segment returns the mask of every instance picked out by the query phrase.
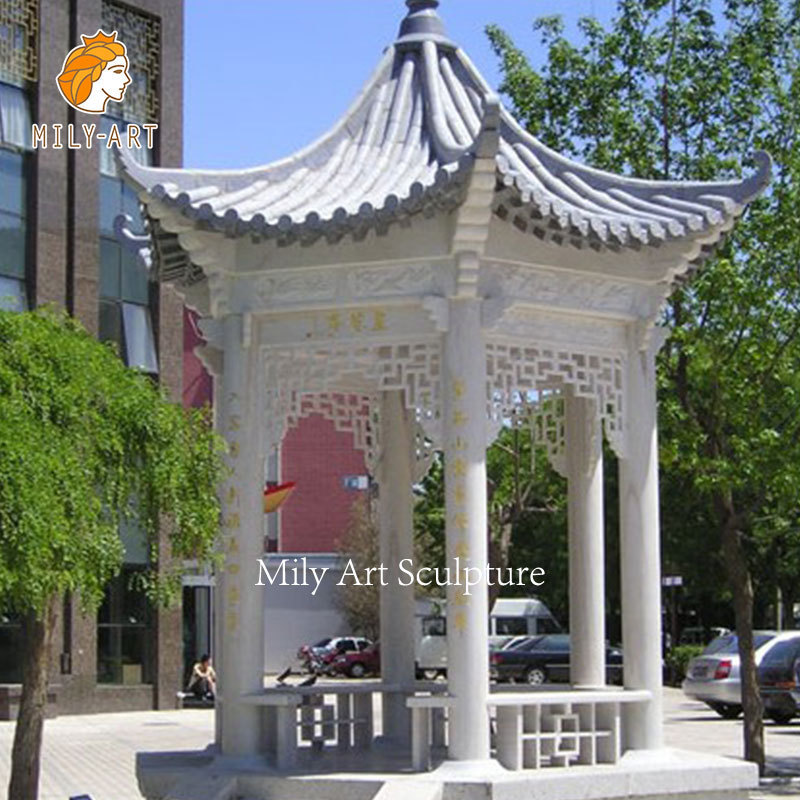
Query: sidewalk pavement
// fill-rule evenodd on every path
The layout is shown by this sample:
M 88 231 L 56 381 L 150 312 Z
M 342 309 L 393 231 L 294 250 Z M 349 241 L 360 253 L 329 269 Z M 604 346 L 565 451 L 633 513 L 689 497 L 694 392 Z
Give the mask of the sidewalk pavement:
M 181 711 L 139 712 L 60 717 L 46 721 L 39 800 L 67 800 L 72 796 L 87 794 L 94 800 L 141 800 L 135 777 L 136 751 L 203 750 L 213 739 L 213 711 L 185 709 Z M 665 736 L 667 746 L 737 757 L 742 755 L 742 721 L 723 720 L 700 703 L 687 700 L 679 690 L 667 688 L 664 692 Z M 786 773 L 765 783 L 752 799 L 800 798 L 800 780 L 791 778 L 789 774 L 800 775 L 800 718 L 791 725 L 779 727 L 767 721 L 765 728 L 769 766 L 772 772 Z M 0 721 L 0 797 L 8 783 L 14 723 Z
M 188 710 L 118 713 L 58 717 L 45 722 L 45 730 L 39 800 L 64 800 L 77 795 L 90 795 L 93 800 L 141 800 L 135 775 L 136 751 L 203 750 L 213 739 L 213 710 Z M 5 796 L 9 775 L 14 722 L 0 722 L 0 797 Z

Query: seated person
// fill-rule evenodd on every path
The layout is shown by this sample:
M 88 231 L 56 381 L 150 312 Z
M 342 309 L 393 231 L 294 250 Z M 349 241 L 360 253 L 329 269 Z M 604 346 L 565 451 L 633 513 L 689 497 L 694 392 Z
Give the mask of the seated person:
M 186 691 L 194 694 L 199 699 L 213 700 L 216 692 L 216 674 L 211 662 L 211 657 L 207 654 L 203 654 L 198 662 L 194 664 L 191 676 Z

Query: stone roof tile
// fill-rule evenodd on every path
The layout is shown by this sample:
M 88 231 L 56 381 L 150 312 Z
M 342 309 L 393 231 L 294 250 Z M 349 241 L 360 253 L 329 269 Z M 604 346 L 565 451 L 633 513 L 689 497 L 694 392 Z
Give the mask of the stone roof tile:
M 447 39 L 433 0 L 408 0 L 409 14 L 403 22 L 400 38 L 388 49 L 370 81 L 338 124 L 313 144 L 286 159 L 254 169 L 213 171 L 151 168 L 136 163 L 122 152 L 126 176 L 141 188 L 145 203 L 151 196 L 195 221 L 200 220 L 233 235 L 306 239 L 374 226 L 384 232 L 392 222 L 434 208 L 453 209 L 464 200 L 464 185 L 476 156 L 487 157 L 481 135 L 484 126 L 496 128 L 499 110 L 499 139 L 492 139 L 497 164 L 496 215 L 542 238 L 548 230 L 568 231 L 571 236 L 617 246 L 659 245 L 666 240 L 720 237 L 769 182 L 770 160 L 766 154 L 756 153 L 757 171 L 747 179 L 723 182 L 666 182 L 629 178 L 588 167 L 557 154 L 521 127 L 508 111 L 499 107 L 497 97 L 465 54 Z M 502 213 L 505 202 L 515 206 L 515 214 Z

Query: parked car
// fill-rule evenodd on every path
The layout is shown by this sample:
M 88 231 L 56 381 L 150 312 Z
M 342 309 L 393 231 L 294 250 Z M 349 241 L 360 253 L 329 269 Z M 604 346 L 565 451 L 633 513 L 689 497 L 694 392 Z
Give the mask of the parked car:
M 796 657 L 793 667 L 793 672 L 794 686 L 791 688 L 790 693 L 795 704 L 796 709 L 800 710 L 800 657 Z
M 718 637 L 726 635 L 731 633 L 730 629 L 723 627 L 715 626 L 717 627 L 688 627 L 683 629 L 680 635 L 678 645 L 701 645 L 705 646 Z
M 568 634 L 549 634 L 531 637 L 510 648 L 492 651 L 490 655 L 490 675 L 499 682 L 508 681 L 520 681 L 535 685 L 539 685 L 550 682 L 569 682 L 570 646 L 570 638 Z M 606 645 L 607 683 L 620 683 L 622 676 L 622 653 L 619 648 Z
M 337 655 L 352 651 L 360 651 L 371 645 L 370 641 L 362 637 L 346 636 L 342 637 L 327 637 L 312 645 L 304 645 L 298 651 L 298 657 L 308 671 L 318 673 L 326 671 L 327 667 Z
M 345 675 L 352 678 L 361 678 L 368 674 L 376 675 L 380 673 L 380 652 L 379 643 L 374 643 L 361 650 L 342 652 L 335 656 L 328 666 L 327 671 L 329 675 Z
M 529 598 L 496 598 L 489 619 L 489 648 L 499 648 L 513 639 L 525 639 L 537 634 L 558 633 L 561 628 L 544 602 L 534 597 Z M 443 614 L 445 603 L 439 602 L 437 614 L 429 614 L 421 619 L 421 637 L 418 641 L 415 656 L 417 677 L 432 680 L 447 673 L 446 618 Z
M 792 693 L 795 688 L 795 664 L 800 656 L 800 631 L 788 631 L 777 636 L 770 647 L 766 649 L 757 668 L 757 676 L 764 707 L 764 714 L 778 724 L 788 724 L 797 713 L 797 705 Z
M 686 677 L 682 684 L 683 694 L 692 699 L 702 701 L 722 717 L 733 720 L 742 712 L 740 666 L 738 651 L 738 639 L 735 633 L 730 633 L 713 640 L 700 655 L 692 659 L 687 666 Z M 757 666 L 770 646 L 774 644 L 778 634 L 774 631 L 754 631 L 754 644 Z
M 298 650 L 297 657 L 307 671 L 313 671 L 312 666 L 316 656 L 320 652 L 330 644 L 332 637 L 326 637 L 313 644 L 302 645 Z

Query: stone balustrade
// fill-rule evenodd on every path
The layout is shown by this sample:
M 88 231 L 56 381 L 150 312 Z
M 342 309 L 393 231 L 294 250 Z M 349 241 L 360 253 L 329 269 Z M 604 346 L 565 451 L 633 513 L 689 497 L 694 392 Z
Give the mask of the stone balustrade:
M 535 691 L 500 690 L 492 693 L 486 705 L 496 713 L 495 747 L 497 760 L 508 770 L 538 769 L 545 767 L 567 767 L 577 764 L 588 765 L 617 763 L 622 755 L 623 741 L 622 708 L 625 704 L 649 702 L 652 698 L 650 691 L 606 688 L 593 690 L 571 689 L 546 689 Z M 409 697 L 406 704 L 412 711 L 412 766 L 417 772 L 431 769 L 431 747 L 444 743 L 444 712 L 454 704 L 454 698 L 446 694 Z

